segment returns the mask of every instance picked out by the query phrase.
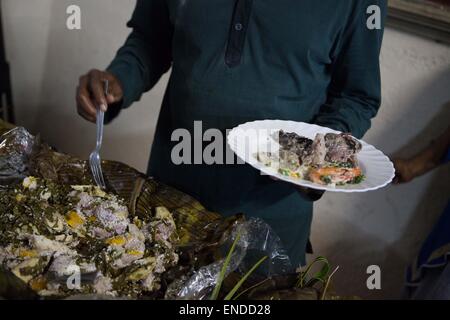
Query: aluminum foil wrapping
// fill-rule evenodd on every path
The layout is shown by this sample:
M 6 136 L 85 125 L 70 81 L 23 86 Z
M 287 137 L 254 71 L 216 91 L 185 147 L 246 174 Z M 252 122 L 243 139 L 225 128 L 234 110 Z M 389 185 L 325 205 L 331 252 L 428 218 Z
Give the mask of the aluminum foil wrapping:
M 244 275 L 262 257 L 267 256 L 267 262 L 259 266 L 254 276 L 263 279 L 275 275 L 284 274 L 295 271 L 291 263 L 286 251 L 283 247 L 279 238 L 267 223 L 258 218 L 250 218 L 249 220 L 237 224 L 232 232 L 224 242 L 224 251 L 229 249 L 239 233 L 240 237 L 237 243 L 226 271 L 225 277 L 235 270 Z M 195 300 L 209 298 L 216 284 L 225 259 L 222 259 L 213 263 L 198 269 L 191 277 L 175 281 L 169 286 L 165 296 L 166 299 Z
M 17 127 L 3 134 L 0 138 L 0 185 L 6 185 L 12 182 L 22 179 L 26 176 L 28 160 L 33 152 L 37 139 L 30 134 L 27 130 L 21 127 Z

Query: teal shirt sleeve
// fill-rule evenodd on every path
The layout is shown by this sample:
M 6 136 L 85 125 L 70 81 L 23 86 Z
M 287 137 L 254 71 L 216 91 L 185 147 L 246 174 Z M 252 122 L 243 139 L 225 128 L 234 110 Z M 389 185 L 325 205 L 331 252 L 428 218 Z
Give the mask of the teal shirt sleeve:
M 107 119 L 110 120 L 116 116 L 120 111 L 120 109 L 129 107 L 132 103 L 139 100 L 144 92 L 148 91 L 155 85 L 162 75 L 170 69 L 172 61 L 171 50 L 171 38 L 172 28 L 169 17 L 169 13 L 166 1 L 162 0 L 138 0 L 132 18 L 127 24 L 132 30 L 125 43 L 119 50 L 116 56 L 110 65 L 107 70 L 116 76 L 121 83 L 124 94 L 123 100 L 121 104 L 115 108 L 110 108 L 107 114 Z
M 387 3 L 385 0 L 368 1 L 364 0 L 357 0 L 348 24 L 342 33 L 332 70 L 332 77 L 328 92 L 327 101 L 321 108 L 315 119 L 315 123 L 341 131 L 350 133 L 360 139 L 371 126 L 371 120 L 377 113 L 381 103 L 381 90 L 379 56 L 381 47 Z M 366 9 L 371 5 L 378 5 L 381 10 L 381 29 L 370 30 L 366 25 L 369 15 Z

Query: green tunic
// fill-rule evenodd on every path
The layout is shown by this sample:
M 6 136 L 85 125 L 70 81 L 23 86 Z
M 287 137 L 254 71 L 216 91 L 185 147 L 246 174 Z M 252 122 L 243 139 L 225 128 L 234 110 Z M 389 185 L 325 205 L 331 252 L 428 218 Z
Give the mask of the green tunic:
M 124 90 L 124 99 L 120 108 L 111 108 L 107 115 L 110 120 L 153 87 L 163 73 L 172 70 L 159 118 L 148 170 L 149 174 L 195 197 L 209 209 L 227 215 L 242 212 L 249 216 L 261 217 L 271 225 L 281 238 L 294 264 L 305 263 L 305 251 L 310 231 L 313 204 L 289 184 L 272 180 L 246 165 L 195 164 L 174 165 L 171 160 L 171 149 L 177 143 L 171 141 L 171 133 L 178 128 L 193 130 L 193 121 L 202 121 L 203 131 L 213 127 L 224 131 L 244 122 L 262 119 L 282 119 L 315 123 L 353 134 L 359 138 L 369 129 L 371 118 L 375 116 L 380 104 L 379 54 L 383 29 L 369 30 L 366 26 L 368 5 L 375 4 L 381 8 L 381 17 L 383 21 L 386 1 L 378 0 L 138 0 L 136 9 L 129 24 L 133 31 L 108 69 L 120 79 Z

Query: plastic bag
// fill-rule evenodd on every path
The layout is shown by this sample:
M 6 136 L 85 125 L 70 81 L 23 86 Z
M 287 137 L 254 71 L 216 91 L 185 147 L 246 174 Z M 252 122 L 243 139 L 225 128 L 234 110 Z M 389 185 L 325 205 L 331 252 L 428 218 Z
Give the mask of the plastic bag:
M 21 127 L 17 127 L 3 134 L 0 141 L 0 185 L 6 185 L 24 178 L 28 169 L 28 160 L 33 152 L 37 138 L 33 137 L 28 131 Z
M 240 237 L 237 242 L 229 264 L 225 273 L 225 277 L 236 270 L 241 274 L 245 274 L 262 257 L 267 256 L 267 263 L 261 264 L 253 276 L 264 279 L 276 275 L 285 274 L 295 271 L 286 252 L 281 243 L 280 239 L 266 222 L 258 218 L 252 218 L 243 222 L 238 222 L 235 226 L 233 231 L 224 242 L 225 256 L 239 233 Z M 183 299 L 187 300 L 202 299 L 209 299 L 212 291 L 217 283 L 220 272 L 224 264 L 225 258 L 198 269 L 190 278 L 180 279 L 173 282 L 169 287 L 165 296 L 166 299 Z

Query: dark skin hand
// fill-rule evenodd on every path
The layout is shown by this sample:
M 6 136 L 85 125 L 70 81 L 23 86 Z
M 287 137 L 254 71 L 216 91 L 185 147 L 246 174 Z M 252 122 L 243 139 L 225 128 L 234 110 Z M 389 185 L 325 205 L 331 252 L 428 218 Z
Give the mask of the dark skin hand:
M 450 125 L 445 132 L 435 140 L 426 148 L 413 157 L 408 159 L 394 159 L 394 166 L 396 170 L 396 175 L 393 182 L 397 184 L 403 183 L 407 183 L 439 166 L 445 154 L 450 146 Z
M 307 188 L 305 187 L 298 187 L 299 192 L 303 195 L 307 197 L 310 201 L 315 201 L 320 200 L 323 195 L 325 192 L 325 191 Z
M 106 111 L 109 105 L 120 102 L 123 98 L 123 90 L 119 80 L 112 74 L 108 72 L 93 69 L 86 74 L 80 77 L 76 93 L 77 108 L 78 114 L 88 121 L 92 122 L 96 122 L 96 113 L 98 107 L 103 111 Z M 108 80 L 109 84 L 108 94 L 105 97 L 104 86 L 105 80 Z
M 321 198 L 325 192 L 325 191 L 313 189 L 301 186 L 296 186 L 296 188 L 300 194 L 308 200 L 311 201 L 316 201 L 320 199 L 322 199 Z M 275 181 L 282 181 L 272 176 L 270 178 Z

